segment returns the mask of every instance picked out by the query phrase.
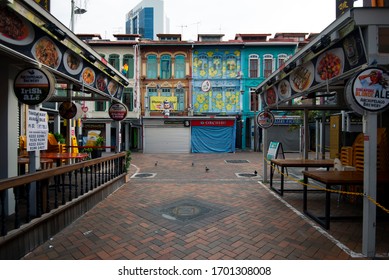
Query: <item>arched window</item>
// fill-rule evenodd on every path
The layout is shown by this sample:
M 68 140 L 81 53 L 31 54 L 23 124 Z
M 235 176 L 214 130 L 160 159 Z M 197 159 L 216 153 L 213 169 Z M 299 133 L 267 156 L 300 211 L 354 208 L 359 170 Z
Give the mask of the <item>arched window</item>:
M 208 59 L 207 55 L 203 54 L 198 56 L 198 74 L 202 77 L 207 77 L 208 69 Z
M 171 77 L 171 56 L 169 55 L 163 55 L 161 58 L 160 66 L 161 68 L 161 79 L 170 79 Z
M 226 58 L 226 72 L 227 76 L 231 77 L 235 77 L 237 74 L 237 59 L 235 55 L 228 55 Z
M 212 58 L 209 71 L 209 76 L 212 77 L 221 77 L 222 75 L 222 57 L 219 55 L 214 55 Z
M 108 63 L 112 65 L 116 70 L 120 70 L 120 62 L 119 55 L 117 54 L 110 54 L 109 57 Z
M 278 68 L 281 68 L 285 63 L 288 57 L 286 54 L 279 54 L 278 57 Z
M 148 55 L 147 58 L 147 78 L 150 79 L 156 79 L 157 77 L 157 59 L 156 55 Z
M 264 76 L 265 78 L 269 77 L 274 70 L 274 62 L 273 55 L 267 54 L 265 56 L 264 54 L 264 59 L 263 63 L 264 67 Z
M 175 69 L 174 77 L 177 79 L 181 79 L 185 78 L 185 59 L 184 55 L 176 55 L 175 58 L 175 65 L 174 69 Z
M 128 67 L 128 70 L 126 74 L 124 75 L 128 78 L 134 78 L 134 56 L 129 54 L 127 54 L 123 56 L 123 67 L 126 63 Z
M 256 54 L 252 54 L 250 55 L 249 56 L 249 78 L 258 78 L 259 76 L 259 56 Z

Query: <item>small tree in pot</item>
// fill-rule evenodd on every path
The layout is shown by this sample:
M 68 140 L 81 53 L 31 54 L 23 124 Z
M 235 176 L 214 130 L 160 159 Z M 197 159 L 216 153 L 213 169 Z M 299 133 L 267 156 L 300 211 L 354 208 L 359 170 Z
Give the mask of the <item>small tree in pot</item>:
M 98 158 L 102 156 L 103 147 L 102 149 L 101 147 L 103 146 L 105 139 L 103 137 L 99 136 L 96 138 L 95 145 L 97 147 L 93 148 L 93 149 L 91 153 L 92 159 L 94 158 Z

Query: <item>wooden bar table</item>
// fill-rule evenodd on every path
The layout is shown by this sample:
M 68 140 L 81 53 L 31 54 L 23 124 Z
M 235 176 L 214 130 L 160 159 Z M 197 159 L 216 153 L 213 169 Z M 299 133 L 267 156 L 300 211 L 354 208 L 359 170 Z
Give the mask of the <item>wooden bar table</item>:
M 363 177 L 363 171 L 335 171 L 303 171 L 304 178 L 303 197 L 303 210 L 305 214 L 317 222 L 326 229 L 330 229 L 330 221 L 331 217 L 330 212 L 331 191 L 331 187 L 337 185 L 345 185 L 343 186 L 357 185 L 362 186 L 364 182 Z M 307 187 L 308 179 L 312 179 L 318 182 L 325 184 L 325 212 L 324 217 L 319 217 L 315 215 L 308 211 L 307 194 Z M 378 173 L 377 176 L 377 184 L 389 184 L 389 174 L 385 173 Z
M 315 168 L 327 168 L 327 170 L 335 165 L 333 160 L 325 160 L 303 159 L 271 159 L 270 183 L 270 188 L 282 197 L 284 192 L 292 192 L 303 191 L 299 189 L 287 190 L 284 189 L 284 175 L 286 167 L 292 167 Z M 280 189 L 273 188 L 273 176 L 276 166 L 281 166 L 281 180 Z

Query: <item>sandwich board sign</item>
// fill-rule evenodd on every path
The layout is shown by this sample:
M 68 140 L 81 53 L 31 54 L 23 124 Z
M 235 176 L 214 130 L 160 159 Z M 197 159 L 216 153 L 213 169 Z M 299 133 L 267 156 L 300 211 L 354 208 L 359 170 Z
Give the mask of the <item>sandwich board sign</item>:
M 282 144 L 283 143 L 272 141 L 271 141 L 269 145 L 269 146 L 267 154 L 267 159 L 269 160 L 278 158 L 278 155 L 281 151 L 281 153 L 284 159 L 285 158 L 283 149 Z

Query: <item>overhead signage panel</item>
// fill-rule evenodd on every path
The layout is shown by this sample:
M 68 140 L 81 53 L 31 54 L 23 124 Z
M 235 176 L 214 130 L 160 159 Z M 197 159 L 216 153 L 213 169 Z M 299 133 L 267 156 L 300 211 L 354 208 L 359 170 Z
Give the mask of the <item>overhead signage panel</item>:
M 277 104 L 281 100 L 293 98 L 294 95 L 299 96 L 313 87 L 319 85 L 325 85 L 329 81 L 346 73 L 368 62 L 362 44 L 362 39 L 358 30 L 355 30 L 323 52 L 309 61 L 296 67 L 285 77 L 265 90 L 263 93 L 264 100 L 268 106 Z
M 71 49 L 58 39 L 56 39 L 47 32 L 33 24 L 24 17 L 6 6 L 0 6 L 0 15 L 7 20 L 7 25 L 0 27 L 0 43 L 53 69 L 55 69 L 77 80 L 81 83 L 89 86 L 112 96 L 119 95 L 123 92 L 123 86 L 110 76 L 90 62 L 82 57 L 79 53 L 80 49 Z M 59 28 L 53 27 L 53 30 L 59 30 Z

